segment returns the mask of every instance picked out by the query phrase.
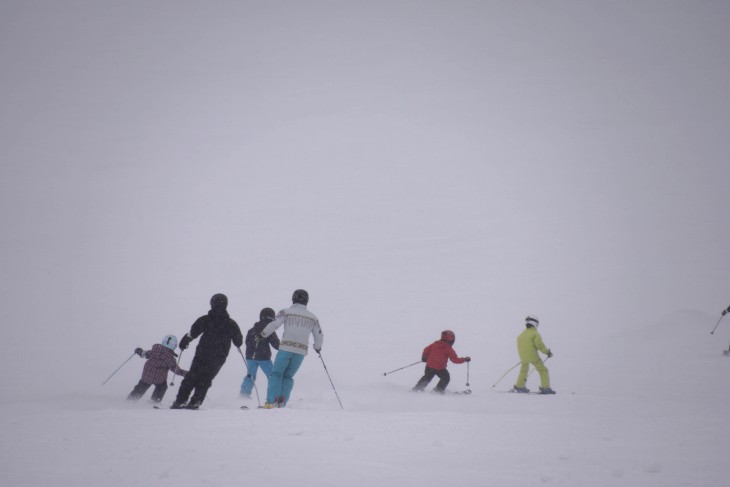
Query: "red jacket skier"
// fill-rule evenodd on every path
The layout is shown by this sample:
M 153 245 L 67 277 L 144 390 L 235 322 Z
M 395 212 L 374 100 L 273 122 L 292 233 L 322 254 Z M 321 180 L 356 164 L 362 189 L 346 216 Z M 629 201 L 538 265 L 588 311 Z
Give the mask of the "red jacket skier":
M 447 386 L 450 381 L 450 375 L 447 369 L 448 359 L 454 363 L 459 364 L 471 361 L 470 357 L 459 357 L 452 346 L 455 341 L 455 333 L 450 330 L 446 330 L 441 333 L 441 339 L 432 343 L 423 350 L 422 361 L 426 363 L 425 371 L 424 375 L 413 388 L 414 391 L 423 391 L 435 375 L 440 379 L 433 391 L 437 393 L 444 393 Z

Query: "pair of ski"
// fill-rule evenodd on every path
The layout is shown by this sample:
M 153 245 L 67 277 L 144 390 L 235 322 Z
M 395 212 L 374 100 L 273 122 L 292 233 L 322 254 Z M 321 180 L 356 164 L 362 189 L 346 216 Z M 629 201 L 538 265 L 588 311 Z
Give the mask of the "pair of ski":
M 169 408 L 165 408 L 161 407 L 158 405 L 154 405 L 153 408 L 156 409 L 171 409 Z M 249 408 L 250 407 L 244 405 L 239 408 L 243 410 L 248 410 Z M 196 410 L 200 410 L 199 408 L 195 409 L 183 408 L 177 408 L 179 409 Z M 264 407 L 262 406 L 258 406 L 258 409 L 264 409 Z
M 513 389 L 509 390 L 497 390 L 494 392 L 503 393 L 508 393 L 518 395 L 541 395 L 546 396 L 555 395 L 555 393 L 543 393 L 539 391 L 520 392 Z

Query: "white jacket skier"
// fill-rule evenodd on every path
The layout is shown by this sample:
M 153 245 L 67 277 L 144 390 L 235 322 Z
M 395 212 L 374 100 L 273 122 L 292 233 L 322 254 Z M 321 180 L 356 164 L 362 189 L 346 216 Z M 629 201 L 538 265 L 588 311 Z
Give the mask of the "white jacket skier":
M 261 337 L 266 338 L 283 325 L 285 329 L 281 335 L 279 347 L 269 379 L 265 408 L 281 407 L 285 406 L 290 396 L 294 382 L 293 377 L 301 365 L 309 349 L 309 338 L 311 334 L 314 339 L 313 348 L 317 353 L 321 350 L 323 342 L 323 334 L 317 317 L 306 308 L 309 297 L 307 291 L 298 288 L 292 295 L 292 306 L 279 312 L 275 320 L 268 324 L 261 332 Z

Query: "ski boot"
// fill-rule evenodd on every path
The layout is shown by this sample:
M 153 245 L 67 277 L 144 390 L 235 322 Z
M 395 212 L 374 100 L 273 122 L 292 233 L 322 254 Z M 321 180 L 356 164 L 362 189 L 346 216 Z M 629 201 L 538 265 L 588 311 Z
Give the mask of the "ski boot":
M 529 389 L 525 387 L 521 387 L 513 386 L 513 388 L 511 392 L 520 393 L 529 393 L 530 391 Z
M 539 394 L 556 394 L 556 392 L 552 389 L 549 387 L 540 387 Z
M 186 403 L 181 403 L 175 400 L 170 407 L 170 409 L 181 409 L 186 407 Z

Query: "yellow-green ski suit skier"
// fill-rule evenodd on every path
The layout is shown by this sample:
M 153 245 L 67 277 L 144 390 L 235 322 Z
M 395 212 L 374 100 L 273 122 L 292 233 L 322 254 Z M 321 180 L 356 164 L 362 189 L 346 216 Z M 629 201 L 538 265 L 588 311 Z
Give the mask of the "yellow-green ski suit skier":
M 540 334 L 535 326 L 539 323 L 535 317 L 528 317 L 526 321 L 526 329 L 517 337 L 517 346 L 521 364 L 521 368 L 514 388 L 525 388 L 529 366 L 533 365 L 540 375 L 541 389 L 549 389 L 550 385 L 549 372 L 539 355 L 538 350 L 549 357 L 553 355 L 544 343 Z

